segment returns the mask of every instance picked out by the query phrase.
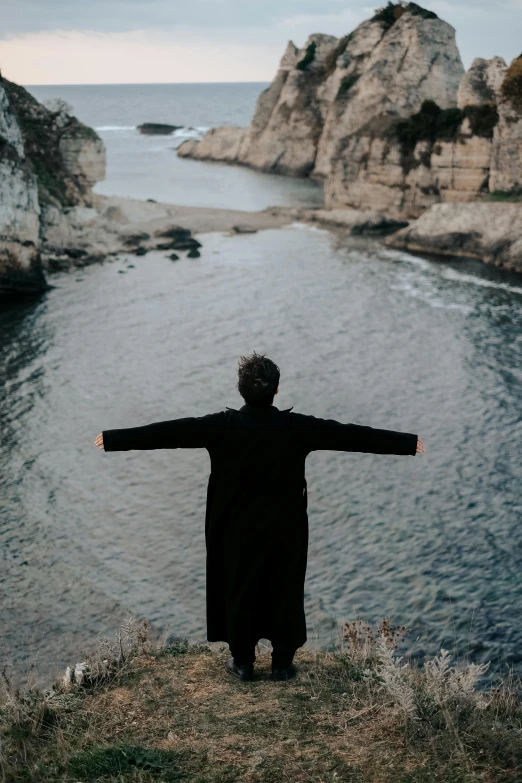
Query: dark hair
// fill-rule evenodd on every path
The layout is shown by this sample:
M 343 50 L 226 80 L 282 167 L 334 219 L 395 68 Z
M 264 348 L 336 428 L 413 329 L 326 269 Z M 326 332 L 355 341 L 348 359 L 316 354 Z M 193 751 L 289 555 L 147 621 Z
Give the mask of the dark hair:
M 272 361 L 263 355 L 254 352 L 251 356 L 242 356 L 239 361 L 238 378 L 237 388 L 245 401 L 252 405 L 260 406 L 270 406 L 279 384 L 280 372 L 279 367 Z

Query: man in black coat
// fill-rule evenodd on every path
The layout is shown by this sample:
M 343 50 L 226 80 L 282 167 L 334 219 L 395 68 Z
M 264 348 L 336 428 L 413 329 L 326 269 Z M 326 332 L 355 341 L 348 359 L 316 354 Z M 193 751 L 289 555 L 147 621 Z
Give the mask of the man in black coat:
M 273 405 L 274 395 L 278 392 L 280 372 L 276 364 L 264 356 L 255 353 L 239 361 L 238 390 L 246 403 L 238 410 L 228 409 L 198 417 L 187 417 L 124 429 L 104 430 L 94 441 L 103 451 L 124 451 L 134 449 L 207 448 L 211 462 L 205 519 L 207 640 L 228 642 L 232 656 L 226 663 L 227 672 L 241 680 L 252 680 L 256 644 L 262 637 L 272 642 L 272 679 L 286 679 L 295 676 L 294 653 L 307 639 L 304 605 L 304 590 L 308 544 L 307 492 L 304 461 L 310 452 L 321 449 L 382 454 L 411 455 L 424 451 L 423 443 L 416 434 L 392 431 L 316 417 L 279 409 Z

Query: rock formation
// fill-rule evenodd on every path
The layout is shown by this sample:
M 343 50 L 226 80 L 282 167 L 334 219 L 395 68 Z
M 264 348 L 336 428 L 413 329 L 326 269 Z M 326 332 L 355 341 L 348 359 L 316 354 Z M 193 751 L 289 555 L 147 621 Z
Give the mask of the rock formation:
M 476 201 L 489 191 L 518 189 L 522 184 L 522 55 L 508 67 L 502 58 L 476 59 L 465 74 L 456 45 L 454 28 L 417 4 L 390 3 L 342 39 L 321 35 L 310 36 L 302 50 L 289 43 L 272 84 L 260 95 L 251 124 L 248 129 L 225 127 L 210 130 L 201 142 L 191 140 L 178 147 L 179 156 L 244 164 L 267 171 L 324 179 L 325 205 L 330 209 L 346 207 L 383 212 L 398 218 L 418 217 L 434 203 Z
M 500 86 L 498 96 L 498 105 L 499 121 L 494 131 L 491 170 L 490 191 L 522 191 L 522 55 L 514 59 L 505 73 L 504 78 Z
M 488 263 L 522 273 L 522 209 L 518 203 L 485 202 L 470 204 L 435 204 L 408 227 L 403 228 L 384 239 L 385 244 L 398 248 L 436 253 L 441 255 L 462 256 L 476 258 Z
M 0 292 L 19 293 L 35 293 L 47 289 L 44 272 L 45 264 L 47 226 L 56 222 L 58 216 L 66 223 L 68 211 L 77 207 L 86 208 L 92 205 L 92 185 L 105 176 L 105 149 L 102 141 L 95 132 L 61 109 L 54 111 L 43 106 L 25 89 L 0 76 Z
M 201 143 L 187 142 L 179 147 L 180 156 L 232 160 L 263 170 L 289 174 L 329 177 L 350 137 L 361 132 L 376 116 L 407 117 L 421 108 L 423 100 L 431 98 L 443 108 L 456 106 L 456 92 L 464 71 L 455 42 L 454 29 L 431 12 L 411 3 L 380 12 L 357 27 L 351 34 L 340 39 L 324 35 L 311 35 L 300 51 L 290 42 L 284 54 L 274 81 L 260 96 L 249 129 L 223 128 L 208 134 Z M 220 152 L 226 145 L 228 149 L 226 157 Z

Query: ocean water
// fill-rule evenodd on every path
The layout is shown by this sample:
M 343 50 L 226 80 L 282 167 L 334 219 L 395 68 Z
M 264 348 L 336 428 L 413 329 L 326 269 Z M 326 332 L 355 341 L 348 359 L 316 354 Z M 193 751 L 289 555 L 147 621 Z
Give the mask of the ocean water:
M 457 658 L 491 662 L 492 671 L 505 673 L 508 665 L 522 674 L 522 524 L 521 460 L 522 446 L 522 277 L 471 260 L 439 259 L 391 250 L 374 240 L 345 238 L 315 227 L 297 225 L 234 237 L 217 233 L 202 235 L 202 258 L 171 263 L 163 252 L 130 257 L 50 276 L 54 287 L 41 299 L 5 305 L 0 313 L 0 412 L 3 447 L 0 452 L 0 595 L 0 657 L 18 677 L 32 669 L 44 680 L 85 657 L 100 633 L 112 634 L 125 617 L 148 618 L 157 637 L 170 633 L 206 641 L 204 511 L 209 462 L 207 451 L 191 449 L 102 453 L 93 443 L 103 429 L 133 426 L 242 405 L 235 385 L 238 356 L 257 350 L 273 358 L 282 369 L 277 405 L 327 418 L 416 433 L 425 441 L 426 454 L 407 456 L 314 452 L 307 459 L 310 535 L 305 601 L 309 645 L 328 648 L 338 639 L 344 622 L 360 617 L 375 622 L 385 616 L 412 629 L 400 651 L 421 657 L 445 647 Z M 156 108 L 146 86 L 132 90 L 111 88 L 45 88 L 75 103 L 79 118 L 97 126 L 177 120 L 177 113 L 166 109 L 163 85 Z M 189 124 L 245 123 L 261 85 L 227 86 L 229 109 L 204 107 L 210 87 L 194 87 L 194 108 L 187 92 L 182 121 Z M 247 181 L 251 206 L 277 196 L 291 204 L 298 186 L 303 198 L 318 196 L 313 185 L 258 175 Z M 109 149 L 110 189 L 134 181 L 135 196 L 154 197 L 140 161 L 131 156 L 113 165 Z M 194 185 L 191 166 L 228 178 L 231 202 L 235 200 L 233 167 L 184 161 L 186 192 L 203 203 L 211 196 Z M 114 131 L 114 149 L 127 147 L 127 137 Z
M 237 209 L 252 211 L 275 205 L 317 206 L 323 203 L 322 187 L 318 183 L 256 172 L 247 168 L 185 160 L 177 157 L 176 149 L 186 138 L 201 138 L 207 129 L 219 125 L 248 126 L 259 94 L 268 85 L 262 83 L 244 84 L 91 85 L 54 87 L 50 86 L 26 87 L 40 102 L 60 97 L 70 103 L 78 119 L 96 129 L 107 147 L 107 177 L 93 189 L 102 194 L 154 199 L 176 204 Z M 145 122 L 157 122 L 180 126 L 172 135 L 148 136 L 137 132 L 136 127 Z

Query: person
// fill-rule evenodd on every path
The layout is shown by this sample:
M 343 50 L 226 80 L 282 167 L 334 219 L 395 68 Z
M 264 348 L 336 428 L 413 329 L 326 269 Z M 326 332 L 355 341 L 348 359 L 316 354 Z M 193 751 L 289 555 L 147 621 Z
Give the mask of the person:
M 293 412 L 293 407 L 281 410 L 274 405 L 274 396 L 279 392 L 280 370 L 266 355 L 254 353 L 239 359 L 237 388 L 245 403 L 239 409 L 229 408 L 200 416 L 173 419 L 130 428 L 105 430 L 96 437 L 95 444 L 106 452 L 151 449 L 206 448 L 211 460 L 205 511 L 207 640 L 228 642 L 231 655 L 225 666 L 227 673 L 243 681 L 254 679 L 255 647 L 261 638 L 272 642 L 272 680 L 285 680 L 296 676 L 295 653 L 307 640 L 304 593 L 308 546 L 307 486 L 304 460 L 315 450 L 332 450 L 380 454 L 411 455 L 424 452 L 424 444 L 416 434 L 381 429 Z

